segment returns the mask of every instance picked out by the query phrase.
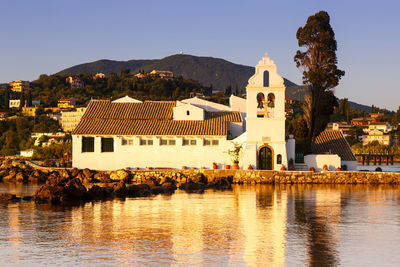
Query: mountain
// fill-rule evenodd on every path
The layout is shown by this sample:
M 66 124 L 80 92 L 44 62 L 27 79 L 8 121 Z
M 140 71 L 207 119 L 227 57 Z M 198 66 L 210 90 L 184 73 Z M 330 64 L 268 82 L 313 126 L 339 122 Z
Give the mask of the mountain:
M 119 74 L 123 69 L 129 69 L 132 74 L 142 70 L 149 72 L 153 70 L 168 70 L 173 72 L 175 76 L 181 76 L 186 79 L 193 79 L 199 81 L 202 85 L 207 86 L 213 85 L 213 89 L 223 91 L 228 85 L 232 85 L 233 92 L 236 87 L 242 92 L 246 86 L 249 78 L 254 74 L 254 67 L 247 66 L 233 63 L 222 59 L 209 57 L 201 57 L 189 55 L 185 55 L 177 54 L 160 59 L 148 60 L 134 60 L 124 61 L 102 60 L 78 65 L 62 70 L 56 74 L 73 74 L 88 73 L 95 74 L 100 72 L 106 74 L 115 73 Z M 284 78 L 286 87 L 296 86 L 296 84 Z
M 354 108 L 362 110 L 368 113 L 370 113 L 372 108 L 371 106 L 368 106 L 360 104 L 350 101 L 349 100 L 349 104 L 350 108 Z
M 95 74 L 100 72 L 108 75 L 112 73 L 119 73 L 125 69 L 129 69 L 131 73 L 136 73 L 142 70 L 149 72 L 153 70 L 168 70 L 173 72 L 175 76 L 181 76 L 186 79 L 191 79 L 199 81 L 202 85 L 207 86 L 213 85 L 213 89 L 223 91 L 227 85 L 231 85 L 234 93 L 237 85 L 240 92 L 244 92 L 246 86 L 249 78 L 254 74 L 254 67 L 237 64 L 219 58 L 195 56 L 191 55 L 178 54 L 166 57 L 162 59 L 118 61 L 104 59 L 88 63 L 81 64 L 62 70 L 56 74 L 73 74 L 88 73 Z M 306 93 L 304 86 L 296 84 L 285 78 L 284 81 L 286 88 L 286 96 L 298 100 L 303 101 Z M 350 107 L 360 109 L 369 112 L 371 107 L 355 103 L 349 101 Z

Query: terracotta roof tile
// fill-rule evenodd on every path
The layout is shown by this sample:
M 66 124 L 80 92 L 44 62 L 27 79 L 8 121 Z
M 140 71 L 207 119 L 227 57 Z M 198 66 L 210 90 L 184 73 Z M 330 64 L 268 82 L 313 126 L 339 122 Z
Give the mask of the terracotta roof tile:
M 146 101 L 143 103 L 112 103 L 109 101 L 97 100 L 90 102 L 84 115 L 73 133 L 80 135 L 84 134 L 93 135 L 227 135 L 227 122 L 242 122 L 240 112 L 206 112 L 204 121 L 173 120 L 173 109 L 176 103 L 172 101 Z
M 348 143 L 344 137 L 341 131 L 325 130 L 319 136 L 315 138 L 311 145 L 312 152 L 316 154 L 320 154 L 327 153 L 336 154 L 344 161 L 355 161 L 356 159 Z

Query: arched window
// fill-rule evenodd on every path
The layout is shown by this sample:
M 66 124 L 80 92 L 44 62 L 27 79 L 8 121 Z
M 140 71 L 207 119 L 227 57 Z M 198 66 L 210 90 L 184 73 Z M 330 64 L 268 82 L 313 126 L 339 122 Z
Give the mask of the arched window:
M 274 108 L 275 106 L 275 95 L 273 93 L 269 93 L 268 96 L 267 100 L 268 100 L 267 106 L 270 108 Z
M 190 114 L 190 111 L 188 109 L 186 112 L 187 116 L 191 115 Z
M 283 155 L 279 154 L 277 156 L 277 164 L 282 164 L 282 156 Z
M 260 92 L 259 94 L 258 92 L 256 99 L 257 97 L 257 117 L 263 118 L 265 113 L 264 105 L 265 99 L 265 98 L 264 94 Z
M 269 73 L 268 71 L 264 71 L 263 84 L 264 87 L 269 87 Z
M 257 94 L 257 109 L 264 109 L 264 104 L 265 98 L 264 94 L 260 92 L 260 93 Z

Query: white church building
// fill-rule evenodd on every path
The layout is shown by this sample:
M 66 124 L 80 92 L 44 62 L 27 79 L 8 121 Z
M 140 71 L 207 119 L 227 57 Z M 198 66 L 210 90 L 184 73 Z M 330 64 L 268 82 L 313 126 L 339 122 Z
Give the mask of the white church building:
M 283 78 L 278 74 L 276 65 L 266 54 L 255 68 L 255 74 L 250 78 L 246 89 L 247 99 L 231 96 L 230 107 L 197 98 L 193 98 L 180 101 L 139 101 L 126 97 L 113 102 L 106 100 L 92 100 L 78 125 L 72 133 L 73 145 L 73 167 L 103 170 L 112 170 L 124 168 L 180 168 L 184 167 L 211 168 L 216 164 L 220 169 L 227 165 L 232 165 L 232 159 L 228 151 L 238 144 L 242 146 L 239 156 L 239 167 L 246 170 L 250 164 L 254 169 L 279 170 L 283 165 L 287 166 L 288 159 L 294 158 L 294 139 L 285 140 L 285 88 Z

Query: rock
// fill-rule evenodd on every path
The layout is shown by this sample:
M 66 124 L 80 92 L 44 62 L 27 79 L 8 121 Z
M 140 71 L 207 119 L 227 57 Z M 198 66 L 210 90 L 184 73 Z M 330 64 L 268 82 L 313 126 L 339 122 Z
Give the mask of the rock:
M 72 178 L 74 178 L 80 173 L 79 169 L 75 168 L 74 167 L 71 171 L 71 174 L 70 174 Z
M 111 172 L 110 177 L 113 180 L 125 181 L 129 180 L 130 176 L 130 173 L 126 171 L 121 169 L 122 170 L 119 170 Z
M 127 188 L 124 182 L 122 181 L 121 181 L 118 183 L 113 185 L 113 190 L 116 196 L 121 197 L 126 197 L 127 195 Z
M 195 175 L 188 180 L 190 180 L 195 183 L 201 183 L 206 184 L 207 182 L 207 178 L 201 173 L 199 173 Z
M 137 185 L 129 185 L 127 188 L 127 196 L 132 197 L 142 197 L 151 195 L 150 186 L 146 184 L 139 184 Z
M 189 181 L 189 182 L 181 184 L 180 189 L 182 189 L 190 193 L 195 192 L 203 192 L 206 187 L 205 184 L 199 183 L 194 183 L 193 181 Z
M 101 187 L 97 185 L 94 185 L 88 190 L 88 194 L 94 199 L 105 199 L 110 198 L 113 196 L 113 192 L 112 188 L 106 187 Z
M 94 179 L 95 179 L 102 183 L 111 183 L 112 181 L 108 175 L 104 173 L 99 172 L 94 175 Z
M 32 201 L 33 200 L 33 196 L 24 196 L 23 195 L 22 200 L 27 201 Z
M 87 178 L 92 178 L 93 174 L 88 168 L 86 168 L 82 170 L 82 174 Z
M 62 169 L 58 171 L 59 176 L 63 178 L 68 178 L 66 179 L 70 178 L 70 175 L 66 169 Z
M 28 181 L 28 177 L 24 172 L 20 171 L 21 172 L 18 172 L 15 176 L 16 181 L 21 182 L 26 182 Z
M 152 194 L 160 194 L 169 193 L 169 191 L 166 187 L 158 186 L 154 186 L 150 188 Z
M 8 202 L 16 200 L 17 198 L 15 194 L 5 193 L 1 193 L 0 196 L 0 202 Z
M 53 177 L 47 181 L 45 185 L 41 186 L 34 194 L 35 201 L 39 202 L 43 202 L 60 203 L 60 202 L 67 203 L 71 201 L 80 201 L 89 200 L 86 188 L 82 184 L 80 180 L 76 178 L 69 178 Z

